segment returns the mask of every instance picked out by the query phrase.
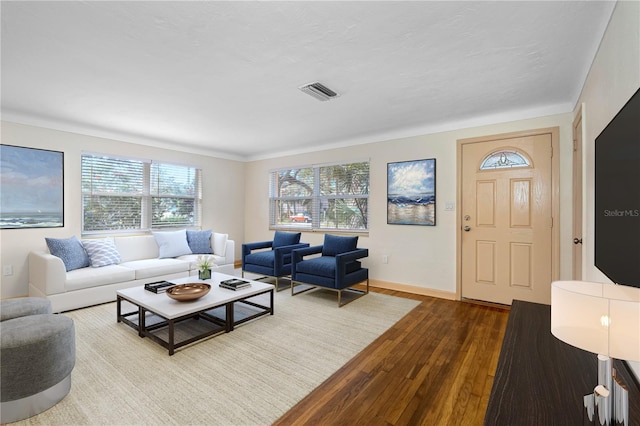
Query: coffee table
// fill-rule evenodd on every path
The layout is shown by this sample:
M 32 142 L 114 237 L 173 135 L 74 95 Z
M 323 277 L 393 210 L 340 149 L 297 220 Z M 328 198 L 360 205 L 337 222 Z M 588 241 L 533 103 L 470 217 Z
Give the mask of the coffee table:
M 117 291 L 117 323 L 121 322 L 135 329 L 142 338 L 147 337 L 168 349 L 169 355 L 173 355 L 176 349 L 207 337 L 232 331 L 235 326 L 262 316 L 274 314 L 274 286 L 271 284 L 248 280 L 252 284 L 248 288 L 233 290 L 219 288 L 220 281 L 238 277 L 214 272 L 209 280 L 200 280 L 195 277 L 182 278 L 168 281 L 176 284 L 193 283 L 206 283 L 211 285 L 210 292 L 197 300 L 185 302 L 172 299 L 165 293 L 154 293 L 141 286 Z M 128 312 L 123 312 L 123 302 L 128 302 L 138 309 Z M 268 297 L 269 301 L 268 307 L 262 300 Z

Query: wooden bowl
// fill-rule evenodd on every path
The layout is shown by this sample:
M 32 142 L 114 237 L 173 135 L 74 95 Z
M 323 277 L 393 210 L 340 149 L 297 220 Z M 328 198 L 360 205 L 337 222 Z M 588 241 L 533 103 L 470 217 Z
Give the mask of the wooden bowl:
M 166 294 L 171 298 L 178 301 L 191 301 L 196 300 L 205 295 L 210 291 L 211 285 L 203 283 L 188 283 L 186 284 L 181 284 L 173 286 L 166 290 Z

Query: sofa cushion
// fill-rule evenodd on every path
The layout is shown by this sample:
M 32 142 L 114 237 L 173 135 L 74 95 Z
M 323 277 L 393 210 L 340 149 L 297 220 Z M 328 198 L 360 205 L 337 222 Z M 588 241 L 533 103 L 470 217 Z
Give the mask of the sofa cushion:
M 159 251 L 159 258 L 171 258 L 192 253 L 187 241 L 186 230 L 179 230 L 181 231 L 161 232 L 153 232 L 153 235 L 158 245 Z
M 272 247 L 274 249 L 279 247 L 297 244 L 300 243 L 301 233 L 286 232 L 280 231 L 276 231 L 274 235 Z
M 212 230 L 198 231 L 186 230 L 187 241 L 189 246 L 193 254 L 213 254 L 211 243 Z
M 213 252 L 215 255 L 225 257 L 226 255 L 226 247 L 228 238 L 228 234 L 213 233 Z
M 135 272 L 135 280 L 144 279 L 164 275 L 183 272 L 188 272 L 190 267 L 190 262 L 177 259 L 165 258 L 167 259 L 147 259 L 121 263 L 120 266 L 127 268 L 129 268 Z
M 158 258 L 159 252 L 158 245 L 153 235 L 141 235 L 137 236 L 130 236 L 114 237 L 114 242 L 121 258 L 121 263 L 130 261 L 154 258 Z
M 82 240 L 82 243 L 90 259 L 91 267 L 103 267 L 108 265 L 120 263 L 121 259 L 119 254 L 115 246 L 112 238 L 101 238 L 103 239 L 87 240 Z
M 274 263 L 275 251 L 258 251 L 245 256 L 245 264 L 251 264 L 258 265 L 267 267 L 272 268 L 274 267 Z
M 335 256 L 339 254 L 356 250 L 358 240 L 358 236 L 336 236 L 328 234 L 325 234 L 322 252 L 322 256 Z
M 82 289 L 123 282 L 132 281 L 135 279 L 135 271 L 129 268 L 125 268 L 119 265 L 110 265 L 99 268 L 92 268 L 88 267 L 68 272 L 65 286 L 66 292 Z
M 60 258 L 63 262 L 67 271 L 71 271 L 76 269 L 90 266 L 90 260 L 82 244 L 75 235 L 69 238 L 65 239 L 45 238 L 48 247 L 51 254 Z

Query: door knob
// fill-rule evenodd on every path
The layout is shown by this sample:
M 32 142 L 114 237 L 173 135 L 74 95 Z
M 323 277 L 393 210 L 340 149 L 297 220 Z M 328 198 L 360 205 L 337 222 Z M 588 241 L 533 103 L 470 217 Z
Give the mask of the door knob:
M 582 244 L 582 239 L 574 238 L 573 241 L 573 243 L 577 245 L 578 244 Z
M 471 228 L 469 227 L 471 226 L 464 226 L 463 230 L 467 232 L 469 232 Z

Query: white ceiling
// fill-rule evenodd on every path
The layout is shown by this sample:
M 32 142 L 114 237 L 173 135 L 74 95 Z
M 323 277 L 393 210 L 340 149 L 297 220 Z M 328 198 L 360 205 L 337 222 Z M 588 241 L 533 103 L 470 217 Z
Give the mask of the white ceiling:
M 596 1 L 480 2 L 379 2 L 375 1 L 247 2 L 112 1 L 98 2 L 2 2 L 1 77 L 2 120 L 11 121 L 242 160 L 256 159 L 572 111 L 615 4 Z M 342 95 L 323 103 L 297 90 L 298 86 L 318 80 Z

